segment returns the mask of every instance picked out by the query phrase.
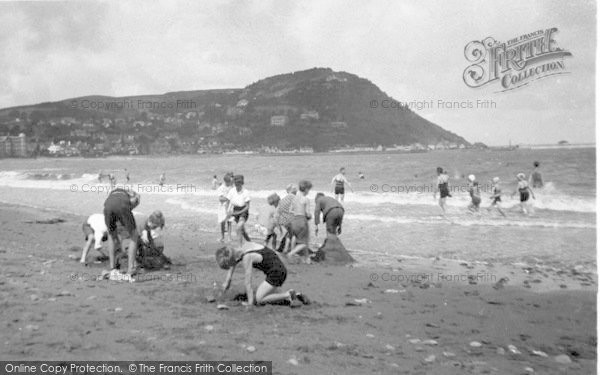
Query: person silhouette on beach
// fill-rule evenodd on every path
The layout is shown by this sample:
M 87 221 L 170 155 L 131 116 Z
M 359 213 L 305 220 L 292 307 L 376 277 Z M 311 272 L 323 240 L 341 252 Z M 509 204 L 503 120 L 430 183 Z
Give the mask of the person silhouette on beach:
M 534 188 L 543 188 L 544 185 L 541 172 L 539 170 L 540 164 L 538 161 L 534 161 L 533 166 L 534 164 L 534 168 L 531 173 L 529 179 L 529 185 L 533 187 Z
M 445 216 L 446 210 L 446 198 L 451 196 L 448 185 L 449 177 L 446 171 L 444 171 L 442 167 L 437 167 L 436 171 L 437 171 L 437 181 L 436 187 L 434 193 L 434 200 L 436 199 L 438 191 L 440 195 L 439 198 L 438 203 L 442 210 L 442 215 Z
M 492 196 L 489 198 L 492 200 L 491 205 L 487 208 L 488 212 L 495 208 L 503 217 L 506 217 L 506 215 L 501 208 L 499 204 L 501 201 L 502 192 L 500 186 L 500 178 L 495 176 L 492 180 L 493 187 L 492 190 Z
M 333 186 L 333 192 L 337 200 L 343 203 L 345 194 L 345 185 L 349 185 L 348 186 L 353 193 L 353 190 L 351 185 L 345 176 L 346 171 L 344 166 L 339 169 L 339 173 L 334 176 L 330 184 Z
M 528 209 L 529 207 L 529 212 L 533 213 L 533 209 L 529 204 L 529 200 L 530 196 L 535 200 L 535 195 L 528 182 L 524 173 L 518 173 L 516 177 L 517 179 L 517 187 L 515 191 L 512 195 L 513 196 L 518 193 L 519 194 L 520 202 L 519 204 L 522 212 L 527 215 L 528 213 Z
M 287 269 L 275 251 L 262 245 L 251 242 L 246 242 L 236 248 L 232 247 L 224 247 L 217 250 L 215 256 L 219 267 L 228 271 L 226 279 L 222 286 L 224 291 L 229 289 L 236 266 L 241 263 L 244 269 L 247 301 L 242 303 L 245 306 L 253 306 L 255 303 L 260 305 L 269 304 L 286 304 L 292 307 L 297 307 L 303 304 L 308 304 L 311 302 L 302 293 L 296 293 L 292 288 L 285 292 L 281 292 L 280 288 L 286 280 L 287 276 Z M 252 284 L 253 269 L 257 269 L 265 274 L 265 279 L 254 292 Z

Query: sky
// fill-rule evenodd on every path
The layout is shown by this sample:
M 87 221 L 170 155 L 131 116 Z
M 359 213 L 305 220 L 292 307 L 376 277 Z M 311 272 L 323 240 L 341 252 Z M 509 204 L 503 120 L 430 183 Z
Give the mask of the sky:
M 292 0 L 224 1 L 0 2 L 0 108 L 92 95 L 122 96 L 220 88 L 241 88 L 268 76 L 317 67 L 329 67 L 336 71 L 344 71 L 366 78 L 400 102 L 429 102 L 428 107 L 416 111 L 419 115 L 473 142 L 480 141 L 490 145 L 515 144 L 554 144 L 563 139 L 573 143 L 595 141 L 595 86 L 596 6 L 594 1 L 534 0 L 489 1 L 485 0 L 373 1 L 357 0 Z M 465 45 L 491 37 L 502 42 L 539 29 L 558 28 L 554 36 L 557 46 L 573 54 L 564 60 L 566 74 L 537 80 L 521 88 L 503 92 L 498 82 L 477 88 L 468 87 L 463 80 L 463 72 L 471 64 L 465 57 Z M 477 100 L 493 102 L 493 108 L 477 108 Z

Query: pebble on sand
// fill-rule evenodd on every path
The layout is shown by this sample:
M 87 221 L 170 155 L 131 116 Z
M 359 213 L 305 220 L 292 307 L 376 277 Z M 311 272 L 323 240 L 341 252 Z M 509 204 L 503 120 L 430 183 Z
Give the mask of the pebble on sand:
M 532 354 L 538 356 L 547 358 L 548 356 L 548 354 L 542 351 L 536 350 L 532 350 Z
M 508 345 L 508 348 L 511 353 L 516 354 L 521 354 L 521 352 L 515 347 L 517 346 L 512 345 Z
M 559 363 L 562 364 L 568 364 L 572 363 L 572 361 L 569 356 L 565 354 L 561 354 L 554 357 L 554 360 Z
M 119 312 L 123 310 L 124 309 L 120 307 L 116 307 L 114 310 L 115 312 Z
M 218 310 L 227 310 L 230 308 L 227 305 L 223 304 L 218 304 L 217 307 Z
M 66 290 L 62 290 L 64 291 L 59 292 L 56 296 L 62 297 L 67 296 L 72 296 L 74 295 L 70 292 Z
M 426 340 L 422 342 L 424 345 L 428 345 L 433 346 L 437 345 L 439 343 L 435 340 L 429 339 L 430 340 Z
M 365 337 L 373 338 L 376 336 L 374 335 L 369 333 L 365 335 L 367 336 Z
M 530 367 L 525 367 L 524 370 L 525 371 L 529 373 L 533 373 L 534 371 L 534 369 Z
M 211 325 L 207 325 L 203 328 L 205 328 L 205 330 L 210 332 L 210 331 L 214 330 L 214 327 Z
M 35 294 L 34 294 L 30 295 L 30 297 L 31 301 L 35 301 L 39 300 L 39 297 Z
M 473 341 L 468 344 L 472 347 L 478 348 L 482 346 L 483 345 L 479 342 L 477 341 Z
M 32 325 L 30 324 L 26 326 L 25 325 L 25 329 L 29 331 L 36 331 L 40 328 L 39 327 L 38 325 Z
M 413 344 L 417 344 L 421 342 L 421 340 L 417 338 L 413 339 L 411 339 L 410 338 L 409 343 Z
M 444 356 L 448 358 L 455 357 L 456 355 L 455 353 L 451 352 L 444 351 L 443 354 Z
M 394 346 L 390 345 L 391 344 L 387 344 L 385 347 L 386 349 L 390 351 L 394 351 L 395 350 Z
M 424 359 L 424 362 L 429 363 L 430 363 L 434 362 L 436 358 L 434 354 L 430 355 Z
M 251 353 L 256 351 L 256 348 L 253 346 L 248 346 L 247 345 L 246 350 Z

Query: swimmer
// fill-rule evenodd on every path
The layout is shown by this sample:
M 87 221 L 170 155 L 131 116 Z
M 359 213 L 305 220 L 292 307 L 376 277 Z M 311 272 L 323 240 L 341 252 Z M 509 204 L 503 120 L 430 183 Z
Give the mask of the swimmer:
M 526 177 L 524 173 L 518 173 L 516 177 L 517 177 L 517 188 L 511 196 L 513 196 L 517 193 L 519 193 L 520 199 L 520 205 L 521 209 L 524 214 L 529 214 L 527 209 L 529 205 L 528 201 L 530 197 L 530 192 L 532 198 L 535 199 L 535 196 L 532 189 L 530 187 Z M 530 206 L 530 210 L 533 214 L 533 210 Z
M 469 193 L 471 198 L 471 202 L 468 207 L 469 211 L 474 213 L 479 212 L 479 208 L 481 201 L 481 197 L 480 193 L 479 184 L 476 180 L 475 176 L 471 174 L 468 177 L 468 183 Z
M 346 171 L 344 167 L 341 167 L 338 174 L 333 177 L 331 183 L 334 188 L 333 190 L 335 197 L 338 201 L 343 202 L 345 194 L 345 184 L 354 192 L 351 185 L 345 176 Z
M 531 173 L 529 179 L 529 185 L 533 187 L 534 188 L 541 188 L 544 186 L 542 176 L 540 171 L 539 170 L 540 163 L 538 161 L 534 161 L 533 166 L 534 164 L 534 168 Z
M 434 198 L 435 200 L 438 192 L 440 193 L 439 201 L 438 202 L 443 212 L 443 216 L 445 216 L 446 210 L 446 197 L 452 197 L 449 191 L 448 185 L 449 177 L 446 171 L 444 171 L 442 167 L 437 167 L 436 171 L 438 175 L 436 188 L 434 192 Z
M 488 212 L 492 210 L 491 209 L 495 208 L 502 216 L 506 217 L 505 213 L 502 210 L 499 205 L 501 201 L 501 196 L 502 194 L 501 190 L 500 185 L 499 186 L 500 181 L 499 177 L 494 177 L 492 180 L 493 185 L 492 192 L 492 196 L 489 198 L 493 200 L 491 204 L 488 208 Z

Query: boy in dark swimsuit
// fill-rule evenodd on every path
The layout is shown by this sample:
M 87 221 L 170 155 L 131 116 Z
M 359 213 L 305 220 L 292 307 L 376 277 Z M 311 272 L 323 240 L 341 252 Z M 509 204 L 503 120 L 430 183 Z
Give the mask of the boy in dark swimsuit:
M 140 204 L 140 196 L 135 192 L 117 188 L 112 191 L 107 198 L 104 204 L 104 216 L 105 222 L 109 235 L 109 260 L 111 270 L 116 268 L 115 256 L 116 250 L 121 250 L 121 243 L 117 231 L 117 222 L 120 222 L 128 233 L 130 238 L 130 243 L 128 247 L 128 267 L 127 274 L 132 276 L 134 272 L 135 260 L 135 256 L 138 246 L 139 237 L 135 221 L 132 210 Z
M 223 284 L 223 290 L 227 290 L 230 287 L 233 274 L 238 263 L 241 263 L 245 272 L 245 283 L 247 295 L 247 302 L 242 303 L 246 306 L 251 306 L 255 304 L 280 304 L 287 301 L 293 307 L 298 306 L 298 301 L 307 304 L 309 303 L 305 296 L 291 289 L 285 292 L 280 292 L 279 288 L 283 285 L 287 276 L 287 271 L 285 266 L 276 253 L 272 250 L 262 245 L 251 242 L 246 242 L 240 248 L 225 247 L 218 249 L 215 255 L 218 265 L 223 269 L 227 269 L 228 273 L 225 281 Z M 258 287 L 255 294 L 252 285 L 252 272 L 254 268 L 258 269 L 264 273 L 266 278 Z
M 446 198 L 451 196 L 448 185 L 449 177 L 447 173 L 441 167 L 437 167 L 436 171 L 438 176 L 437 181 L 436 189 L 434 192 L 434 199 L 436 199 L 437 193 L 439 191 L 440 195 L 438 203 L 441 208 L 444 216 L 446 212 Z

